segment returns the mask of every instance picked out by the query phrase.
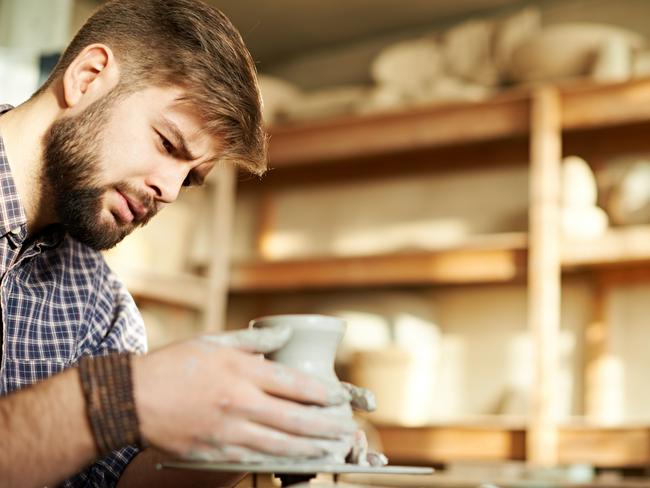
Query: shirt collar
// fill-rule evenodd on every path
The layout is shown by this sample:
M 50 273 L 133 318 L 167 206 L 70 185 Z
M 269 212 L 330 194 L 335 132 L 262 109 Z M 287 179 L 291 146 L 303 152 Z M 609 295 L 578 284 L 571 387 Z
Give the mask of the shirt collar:
M 11 171 L 3 140 L 0 133 L 0 236 L 5 236 L 8 232 L 17 238 L 26 238 L 26 225 L 27 221 L 24 209 L 19 197 Z M 11 105 L 0 105 L 0 116 L 13 108 Z

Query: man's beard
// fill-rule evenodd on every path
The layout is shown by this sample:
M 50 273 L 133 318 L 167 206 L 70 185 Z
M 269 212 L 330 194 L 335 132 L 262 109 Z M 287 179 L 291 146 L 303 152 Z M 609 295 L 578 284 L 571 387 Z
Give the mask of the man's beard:
M 67 117 L 54 122 L 44 140 L 43 166 L 42 180 L 46 198 L 51 198 L 57 218 L 72 237 L 96 250 L 108 249 L 116 245 L 138 225 L 144 225 L 155 213 L 155 204 L 150 196 L 124 182 L 109 186 L 102 186 L 98 182 L 101 170 L 101 148 L 104 128 L 108 120 L 112 105 L 116 103 L 120 96 L 118 89 L 113 91 L 95 102 L 77 116 Z M 102 196 L 112 188 L 136 198 L 142 203 L 147 211 L 144 217 L 139 219 L 134 214 L 134 220 L 130 223 L 119 223 L 112 219 L 108 222 L 102 218 Z

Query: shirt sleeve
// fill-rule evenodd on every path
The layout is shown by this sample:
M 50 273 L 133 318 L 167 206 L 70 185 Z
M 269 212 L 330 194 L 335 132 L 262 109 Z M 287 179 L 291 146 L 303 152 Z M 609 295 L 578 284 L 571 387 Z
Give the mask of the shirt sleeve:
M 93 325 L 85 340 L 84 355 L 100 356 L 116 352 L 145 353 L 147 349 L 146 335 L 142 318 L 132 297 L 117 276 L 103 263 L 104 271 L 90 320 Z M 78 488 L 82 487 L 105 488 L 116 486 L 121 475 L 128 464 L 139 452 L 135 446 L 129 446 L 115 451 L 92 465 L 82 472 L 65 481 L 61 486 Z
M 101 324 L 111 323 L 110 328 L 103 335 L 94 351 L 94 355 L 102 355 L 114 352 L 128 352 L 138 354 L 144 354 L 147 350 L 146 333 L 142 317 L 132 297 L 120 279 L 104 264 L 106 268 L 106 277 L 102 284 L 102 293 L 98 294 L 94 319 L 101 329 Z
M 116 486 L 122 473 L 130 461 L 136 456 L 139 451 L 133 446 L 130 446 L 114 451 L 104 458 L 96 462 L 84 471 L 65 481 L 61 486 L 64 488 L 99 487 L 104 488 Z

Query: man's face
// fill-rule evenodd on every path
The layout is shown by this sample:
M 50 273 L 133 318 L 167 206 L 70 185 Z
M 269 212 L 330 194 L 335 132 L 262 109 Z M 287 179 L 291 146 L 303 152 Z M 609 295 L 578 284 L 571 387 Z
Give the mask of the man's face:
M 95 101 L 80 113 L 57 120 L 52 126 L 45 140 L 43 176 L 45 187 L 52 197 L 57 218 L 62 222 L 73 237 L 96 249 L 107 249 L 115 245 L 139 225 L 143 225 L 165 205 L 175 200 L 182 186 L 200 184 L 214 165 L 213 159 L 218 149 L 214 140 L 200 130 L 200 121 L 187 104 L 177 102 L 182 93 L 177 89 L 164 88 L 150 88 L 127 95 L 121 95 L 118 89 Z

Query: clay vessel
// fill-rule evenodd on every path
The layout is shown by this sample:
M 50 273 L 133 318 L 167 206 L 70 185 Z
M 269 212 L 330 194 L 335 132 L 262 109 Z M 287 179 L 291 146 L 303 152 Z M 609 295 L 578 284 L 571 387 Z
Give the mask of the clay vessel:
M 254 328 L 288 326 L 292 329 L 292 334 L 287 344 L 274 353 L 267 355 L 268 359 L 281 363 L 317 378 L 326 383 L 339 383 L 334 367 L 337 349 L 343 337 L 346 325 L 344 320 L 332 316 L 312 314 L 297 314 L 293 315 L 279 315 L 262 317 L 251 321 L 249 327 Z M 364 466 L 384 466 L 387 462 L 386 456 L 368 451 L 368 445 L 365 435 L 360 430 L 353 434 L 344 435 L 334 440 L 329 440 L 328 453 L 323 458 L 304 460 L 305 462 L 320 464 L 343 464 L 347 462 Z M 320 408 L 338 416 L 342 419 L 352 419 L 353 415 L 350 402 L 345 402 L 338 405 Z M 290 458 L 279 459 L 279 462 L 296 462 Z
M 287 326 L 292 328 L 292 336 L 285 346 L 267 357 L 272 360 L 294 368 L 327 382 L 339 382 L 334 370 L 334 363 L 337 349 L 343 337 L 345 330 L 345 322 L 341 319 L 325 315 L 309 314 L 293 314 L 289 315 L 273 315 L 254 319 L 248 325 L 253 328 Z

